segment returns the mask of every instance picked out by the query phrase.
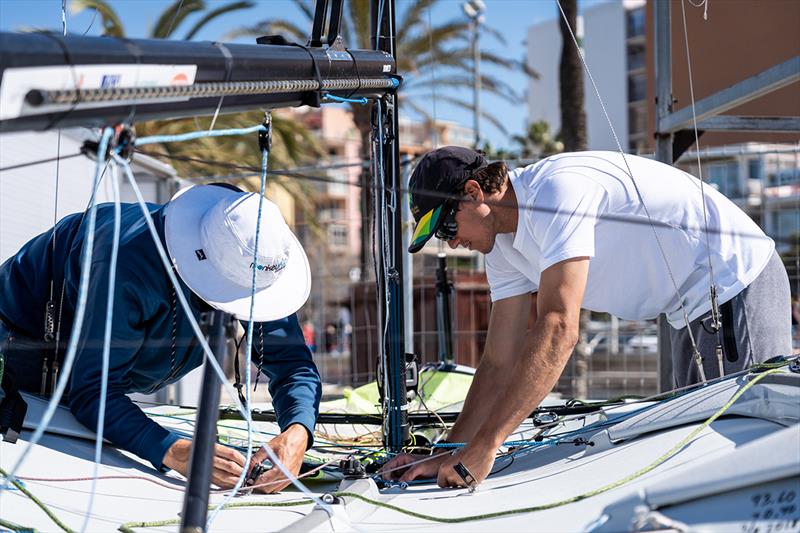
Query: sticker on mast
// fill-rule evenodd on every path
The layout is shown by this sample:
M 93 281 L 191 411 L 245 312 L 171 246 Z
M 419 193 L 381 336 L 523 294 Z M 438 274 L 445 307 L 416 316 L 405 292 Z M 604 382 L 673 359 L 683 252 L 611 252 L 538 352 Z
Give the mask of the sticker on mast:
M 111 88 L 154 87 L 189 85 L 194 83 L 198 65 L 163 65 L 105 64 L 103 65 L 67 65 L 12 68 L 4 70 L 0 84 L 0 120 L 7 120 L 23 116 L 41 114 L 69 109 L 72 105 L 49 105 L 31 106 L 24 99 L 31 90 L 104 89 Z M 128 100 L 89 104 L 78 104 L 76 108 L 91 107 L 108 107 L 140 103 L 142 101 Z M 180 101 L 188 98 L 175 97 L 168 101 Z

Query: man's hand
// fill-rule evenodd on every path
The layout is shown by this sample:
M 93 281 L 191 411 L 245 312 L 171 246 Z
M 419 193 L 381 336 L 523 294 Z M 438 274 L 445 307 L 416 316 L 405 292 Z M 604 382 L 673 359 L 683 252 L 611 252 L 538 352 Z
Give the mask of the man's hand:
M 244 467 L 245 459 L 238 451 L 216 443 L 212 469 L 212 483 L 221 488 L 232 488 L 236 483 Z M 189 462 L 191 453 L 191 441 L 184 439 L 180 439 L 169 448 L 162 461 L 164 465 L 180 473 L 185 477 L 188 477 Z
M 267 444 L 281 462 L 294 477 L 298 475 L 308 443 L 308 432 L 305 427 L 300 424 L 292 424 L 283 432 L 271 440 Z M 278 467 L 274 467 L 255 480 L 255 490 L 265 493 L 275 493 L 288 486 L 290 482 L 283 474 Z M 266 450 L 263 446 L 253 457 L 251 461 L 251 468 L 260 463 L 270 458 Z
M 496 449 L 476 442 L 465 447 L 457 453 L 452 455 L 446 455 L 444 460 L 440 465 L 438 472 L 437 482 L 440 487 L 445 488 L 466 487 L 467 485 L 463 478 L 457 473 L 454 467 L 459 463 L 466 467 L 475 479 L 475 485 L 480 484 L 489 474 L 494 464 Z
M 384 465 L 380 472 L 384 480 L 393 480 L 405 482 L 411 481 L 417 479 L 432 478 L 436 476 L 443 461 L 451 455 L 448 452 L 440 451 L 433 456 L 406 453 L 398 455 Z M 408 468 L 404 468 L 404 466 L 411 464 Z

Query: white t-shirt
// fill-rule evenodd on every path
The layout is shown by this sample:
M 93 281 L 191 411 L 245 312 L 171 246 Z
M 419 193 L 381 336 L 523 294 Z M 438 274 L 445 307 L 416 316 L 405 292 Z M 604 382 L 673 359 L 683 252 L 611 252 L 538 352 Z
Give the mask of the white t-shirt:
M 583 256 L 590 257 L 588 279 L 582 306 L 591 310 L 611 313 L 623 319 L 649 319 L 665 312 L 672 327 L 682 328 L 685 324 L 675 289 L 676 284 L 691 321 L 710 310 L 708 254 L 699 179 L 676 168 L 648 159 L 631 155 L 625 157 L 644 201 L 643 206 L 620 153 L 589 151 L 556 155 L 529 166 L 508 171 L 519 207 L 517 232 L 497 235 L 494 248 L 485 256 L 492 301 L 537 291 L 542 271 L 562 260 Z M 709 245 L 719 304 L 727 302 L 754 280 L 766 265 L 774 250 L 774 243 L 747 215 L 711 186 L 705 185 Z M 665 255 L 660 250 L 645 210 L 646 205 Z

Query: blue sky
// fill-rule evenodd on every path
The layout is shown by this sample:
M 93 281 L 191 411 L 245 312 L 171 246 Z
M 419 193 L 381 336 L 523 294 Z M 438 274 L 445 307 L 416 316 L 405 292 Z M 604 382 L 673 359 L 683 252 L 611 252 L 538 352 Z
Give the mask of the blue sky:
M 481 37 L 481 48 L 494 53 L 521 60 L 525 53 L 524 41 L 528 27 L 545 20 L 557 18 L 558 12 L 555 0 L 485 0 L 487 7 L 485 23 L 504 34 L 506 42 L 502 43 L 493 37 L 485 34 Z M 61 30 L 61 0 L 0 0 L 0 31 L 14 31 L 24 27 Z M 256 6 L 250 9 L 221 16 L 197 35 L 196 40 L 219 40 L 234 28 L 251 25 L 255 22 L 273 17 L 288 19 L 302 23 L 305 19 L 292 0 L 255 0 Z M 521 133 L 525 125 L 525 103 L 513 104 L 485 92 L 482 97 L 482 108 L 489 111 L 503 123 L 508 131 L 507 135 L 483 120 L 481 125 L 483 138 L 487 139 L 496 147 L 510 147 L 510 135 Z M 159 16 L 174 0 L 109 0 L 111 4 L 122 20 L 129 37 L 145 37 Z M 88 28 L 88 35 L 99 35 L 103 30 L 97 19 L 91 27 L 92 11 L 88 10 L 73 15 L 70 11 L 71 0 L 67 0 L 67 28 L 69 32 L 83 34 Z M 462 0 L 441 0 L 430 13 L 434 24 L 464 17 L 461 7 Z M 440 102 L 435 106 L 437 119 L 452 120 L 470 128 L 473 122 L 471 113 Z M 500 76 L 520 92 L 525 91 L 526 79 L 522 74 L 484 67 L 485 74 Z M 194 16 L 186 20 L 177 35 L 183 35 L 200 16 Z M 583 9 L 607 0 L 580 0 L 580 8 Z M 210 8 L 225 4 L 227 0 L 205 0 Z M 432 98 L 418 100 L 421 105 L 429 104 L 431 115 L 433 111 Z M 460 95 L 471 101 L 471 90 L 465 89 Z M 560 50 L 560 43 L 553 43 L 553 54 Z M 401 11 L 406 0 L 397 0 Z

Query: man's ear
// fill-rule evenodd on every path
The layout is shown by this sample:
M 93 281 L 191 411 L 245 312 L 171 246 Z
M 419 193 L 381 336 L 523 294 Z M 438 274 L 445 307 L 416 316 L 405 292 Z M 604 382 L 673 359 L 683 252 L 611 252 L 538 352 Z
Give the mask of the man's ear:
M 464 193 L 472 198 L 471 199 L 477 203 L 483 202 L 484 194 L 477 181 L 473 180 L 468 180 L 464 186 Z

